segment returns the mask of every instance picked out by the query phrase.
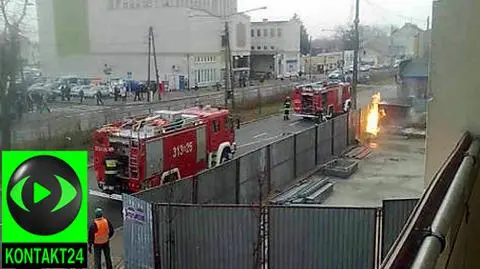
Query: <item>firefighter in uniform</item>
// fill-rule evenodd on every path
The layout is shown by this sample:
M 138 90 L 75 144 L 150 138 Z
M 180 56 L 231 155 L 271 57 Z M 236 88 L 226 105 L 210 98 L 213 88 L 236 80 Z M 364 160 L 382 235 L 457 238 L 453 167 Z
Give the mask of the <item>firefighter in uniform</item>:
M 291 103 L 290 98 L 291 97 L 287 96 L 284 103 L 284 120 L 289 120 L 289 116 L 291 107 Z
M 116 177 L 118 174 L 118 160 L 114 154 L 110 153 L 105 157 L 104 162 L 105 167 L 106 183 L 106 189 L 113 190 L 116 182 Z
M 95 211 L 95 218 L 93 222 L 89 228 L 89 232 L 88 249 L 89 253 L 92 253 L 92 248 L 93 246 L 94 260 L 94 269 L 101 269 L 101 255 L 103 250 L 105 258 L 106 269 L 112 269 L 112 261 L 110 253 L 110 247 L 109 243 L 114 234 L 114 229 L 110 221 L 104 217 L 102 209 L 98 208 Z

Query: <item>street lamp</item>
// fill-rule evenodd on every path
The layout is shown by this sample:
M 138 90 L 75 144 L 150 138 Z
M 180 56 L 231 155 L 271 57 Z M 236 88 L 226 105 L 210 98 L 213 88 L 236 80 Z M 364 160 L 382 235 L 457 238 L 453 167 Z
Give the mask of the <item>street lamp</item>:
M 206 9 L 192 7 L 188 7 L 188 9 L 204 12 L 211 17 L 217 18 L 223 20 L 224 24 L 224 44 L 225 50 L 224 48 L 225 58 L 225 107 L 228 107 L 228 96 L 231 95 L 232 105 L 232 110 L 235 110 L 235 98 L 233 90 L 233 85 L 232 81 L 233 79 L 231 58 L 232 58 L 231 50 L 230 45 L 229 26 L 228 22 L 230 17 L 237 15 L 243 14 L 254 11 L 267 9 L 266 5 L 261 7 L 245 10 L 240 12 L 236 12 L 228 14 L 219 15 L 212 12 Z M 193 17 L 199 17 L 197 16 L 190 16 Z

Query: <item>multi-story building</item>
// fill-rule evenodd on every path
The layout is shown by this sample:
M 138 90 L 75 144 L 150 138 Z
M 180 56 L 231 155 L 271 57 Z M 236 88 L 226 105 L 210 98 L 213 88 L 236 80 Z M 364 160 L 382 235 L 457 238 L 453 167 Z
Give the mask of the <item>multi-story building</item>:
M 416 45 L 420 36 L 423 32 L 416 24 L 406 23 L 404 26 L 391 32 L 389 48 L 390 56 L 392 59 L 399 58 L 410 58 L 415 56 L 417 50 Z
M 211 85 L 223 80 L 224 58 L 222 43 L 222 35 L 224 35 L 224 17 L 229 21 L 231 51 L 234 59 L 248 59 L 250 55 L 249 17 L 242 14 L 231 15 L 237 12 L 237 0 L 62 0 L 45 0 L 37 2 L 38 11 L 40 50 L 40 63 L 43 73 L 49 76 L 76 75 L 84 77 L 95 77 L 102 76 L 105 63 L 112 68 L 112 77 L 122 77 L 131 72 L 134 79 L 146 80 L 148 71 L 148 28 L 153 27 L 157 60 L 160 80 L 169 82 L 170 88 L 185 88 L 186 84 L 204 86 Z M 150 77 L 155 78 L 152 64 Z
M 252 72 L 259 74 L 271 74 L 272 77 L 277 77 L 286 74 L 298 73 L 300 70 L 300 32 L 301 24 L 298 20 L 282 21 L 270 21 L 266 19 L 260 22 L 252 22 L 250 31 L 251 43 L 251 55 L 252 53 L 251 66 Z
M 340 51 L 336 52 L 320 53 L 314 56 L 307 55 L 302 57 L 302 64 L 301 71 L 306 73 L 319 74 L 328 73 L 328 71 L 331 71 L 341 67 L 344 61 L 344 67 L 348 70 L 349 67 L 354 65 L 353 64 L 354 55 L 352 49 L 347 51 Z

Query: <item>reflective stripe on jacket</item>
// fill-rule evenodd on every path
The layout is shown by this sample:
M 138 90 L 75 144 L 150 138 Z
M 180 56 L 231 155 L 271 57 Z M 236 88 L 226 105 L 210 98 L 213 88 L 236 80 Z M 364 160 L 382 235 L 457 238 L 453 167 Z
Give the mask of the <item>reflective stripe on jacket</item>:
M 108 222 L 104 217 L 96 219 L 94 221 L 97 227 L 97 230 L 95 234 L 94 244 L 104 244 L 108 242 L 109 240 L 109 227 Z

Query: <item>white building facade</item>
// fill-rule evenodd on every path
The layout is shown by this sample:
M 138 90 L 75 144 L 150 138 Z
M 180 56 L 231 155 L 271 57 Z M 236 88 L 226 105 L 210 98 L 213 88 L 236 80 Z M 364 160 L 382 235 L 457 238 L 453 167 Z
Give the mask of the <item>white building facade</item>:
M 389 52 L 391 58 L 410 58 L 415 56 L 416 52 L 416 44 L 418 38 L 424 31 L 414 24 L 407 23 L 399 29 L 392 32 L 390 37 Z
M 245 15 L 228 15 L 236 12 L 237 0 L 64 0 L 60 1 L 44 0 L 37 4 L 38 10 L 40 49 L 40 63 L 43 73 L 48 76 L 77 75 L 81 77 L 102 77 L 105 64 L 112 68 L 112 77 L 125 77 L 128 72 L 132 73 L 133 79 L 146 80 L 148 71 L 148 27 L 153 27 L 159 77 L 161 81 L 167 81 L 170 88 L 181 89 L 197 84 L 201 87 L 211 85 L 222 81 L 224 64 L 222 41 L 224 33 L 224 20 L 221 18 L 227 15 L 230 31 L 230 42 L 233 57 L 250 57 L 249 17 Z M 152 56 L 151 61 L 151 80 L 155 79 Z M 204 12 L 193 9 L 204 9 L 219 17 L 213 17 Z
M 286 74 L 292 74 L 300 72 L 300 34 L 301 22 L 296 20 L 284 21 L 269 21 L 265 19 L 261 22 L 252 22 L 250 31 L 252 59 L 251 62 L 251 71 L 258 74 L 271 74 L 274 78 Z

